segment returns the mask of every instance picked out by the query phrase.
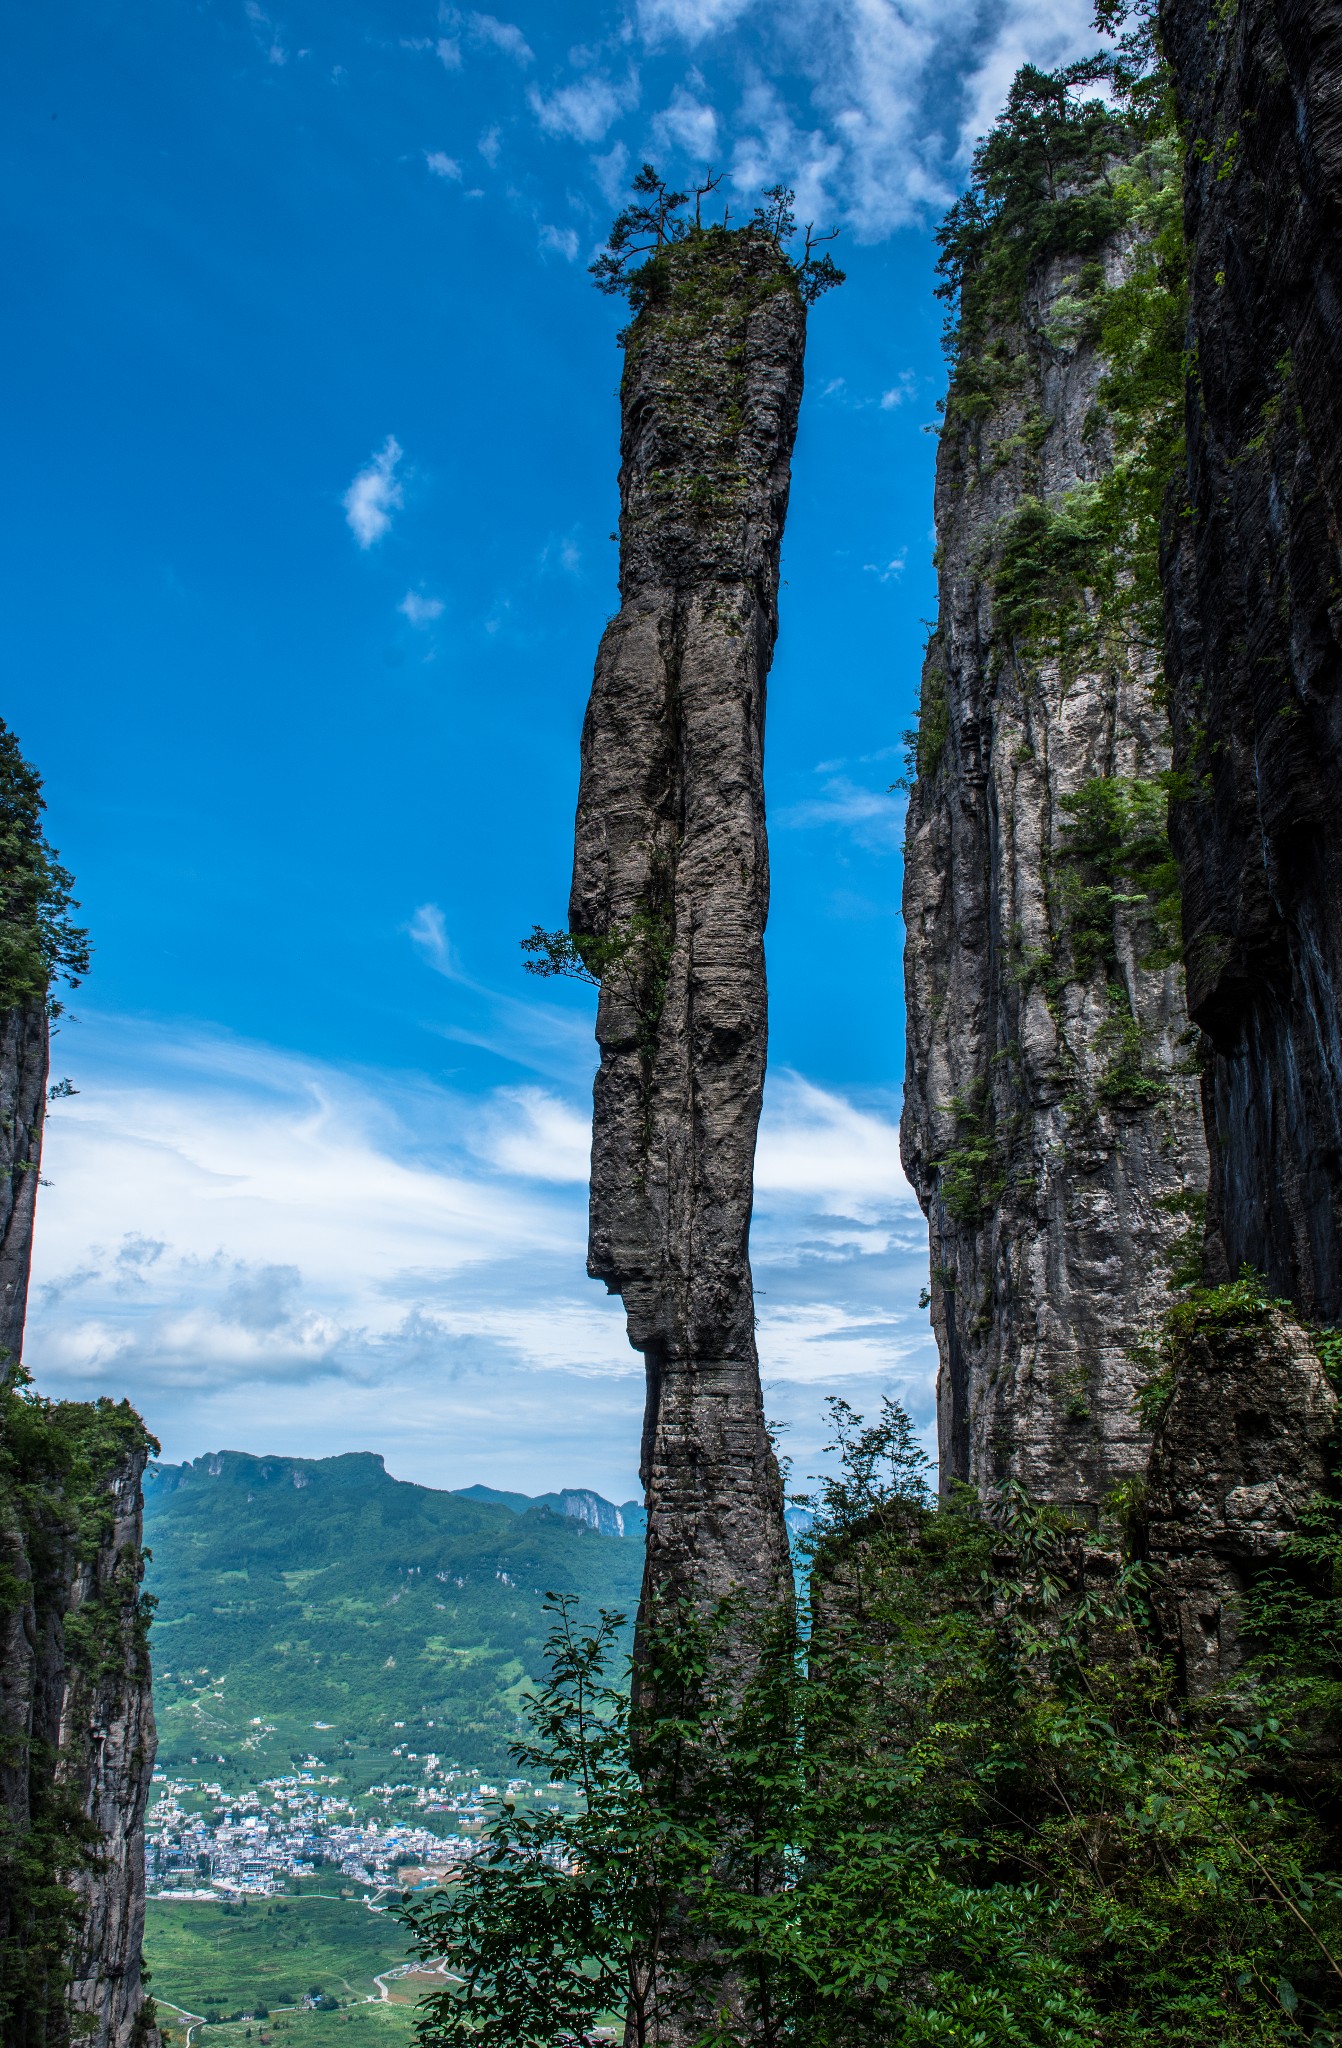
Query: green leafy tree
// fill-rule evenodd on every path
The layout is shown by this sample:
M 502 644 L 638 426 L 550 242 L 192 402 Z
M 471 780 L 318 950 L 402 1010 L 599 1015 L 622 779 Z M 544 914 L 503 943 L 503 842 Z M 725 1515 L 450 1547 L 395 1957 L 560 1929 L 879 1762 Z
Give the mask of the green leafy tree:
M 23 757 L 14 734 L 0 720 L 0 1010 L 12 1009 L 35 999 L 47 998 L 54 1016 L 60 1007 L 49 998 L 53 981 L 59 977 L 76 987 L 89 967 L 88 933 L 73 922 L 73 880 L 41 832 L 41 814 L 44 808 L 40 778 Z

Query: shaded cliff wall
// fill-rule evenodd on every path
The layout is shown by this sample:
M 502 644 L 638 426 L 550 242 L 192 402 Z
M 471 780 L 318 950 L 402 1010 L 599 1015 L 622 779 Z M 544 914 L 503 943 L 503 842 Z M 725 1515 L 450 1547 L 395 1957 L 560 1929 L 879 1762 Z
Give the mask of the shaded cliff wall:
M 936 478 L 941 606 L 926 658 L 906 842 L 908 1060 L 902 1140 L 905 1167 L 929 1218 L 942 1480 L 1022 1481 L 1036 1496 L 1094 1512 L 1114 1485 L 1142 1470 L 1147 1444 L 1132 1403 L 1143 1372 L 1131 1353 L 1164 1308 L 1172 1257 L 1205 1188 L 1206 1160 L 1177 943 L 1177 907 L 1164 820 L 1171 749 L 1147 570 L 1130 539 L 1143 514 L 1127 484 L 1168 400 L 1114 390 L 1105 339 L 1116 318 L 1149 371 L 1170 342 L 1142 329 L 1142 294 L 1170 290 L 1159 243 L 1178 189 L 1175 153 L 1160 137 L 1057 94 L 1025 118 L 1015 99 L 997 134 L 1003 160 L 958 210 L 960 331 Z M 1029 154 L 1036 119 L 1052 122 L 1048 165 Z M 1116 496 L 1115 415 L 1122 412 L 1123 498 Z
M 0 1374 L 21 1356 L 29 1277 L 30 1257 L 49 1064 L 46 999 L 40 995 L 0 1013 Z
M 154 1443 L 128 1404 L 49 1404 L 7 1389 L 0 1438 L 0 1534 L 5 1570 L 3 1674 L 0 1689 L 0 1791 L 4 1812 L 0 1875 L 0 2039 L 6 2048 L 61 2047 L 72 2037 L 105 2048 L 141 2048 L 157 2039 L 141 1981 L 144 1910 L 144 1821 L 155 1747 L 142 1573 L 140 1480 Z
M 1226 1278 L 1248 1261 L 1310 1317 L 1342 1319 L 1342 70 L 1342 17 L 1322 0 L 1250 0 L 1210 9 L 1198 0 L 1166 0 L 1160 18 L 1190 149 L 1185 213 L 1190 255 L 1190 351 L 1186 491 L 1169 522 L 1167 541 L 1168 662 L 1178 761 L 1189 781 L 1173 821 L 1182 874 L 1191 1013 L 1211 1041 L 1205 1092 L 1213 1161 L 1208 1277 Z
M 754 1152 L 766 1059 L 767 1013 L 763 944 L 769 884 L 762 783 L 765 683 L 776 635 L 779 552 L 802 381 L 805 311 L 793 271 L 767 234 L 713 229 L 667 249 L 642 275 L 640 307 L 627 333 L 622 398 L 620 609 L 603 636 L 584 731 L 569 926 L 602 968 L 592 1154 L 589 1270 L 624 1297 L 630 1341 L 647 1359 L 648 1391 L 641 1467 L 649 1506 L 645 1600 L 654 1593 L 782 1595 L 790 1584 L 780 1476 L 766 1433 L 760 1392 L 748 1247 Z
M 62 2048 L 74 2038 L 100 2048 L 149 2048 L 158 2038 L 140 1976 L 144 1909 L 144 1820 L 155 1747 L 143 1577 L 141 1476 L 154 1443 L 128 1404 L 49 1403 L 29 1391 L 21 1352 L 48 1078 L 48 991 L 55 971 L 74 978 L 87 961 L 85 935 L 70 923 L 69 881 L 40 835 L 40 783 L 0 724 L 0 1343 L 5 1348 L 0 1380 L 0 2043 L 5 2048 Z

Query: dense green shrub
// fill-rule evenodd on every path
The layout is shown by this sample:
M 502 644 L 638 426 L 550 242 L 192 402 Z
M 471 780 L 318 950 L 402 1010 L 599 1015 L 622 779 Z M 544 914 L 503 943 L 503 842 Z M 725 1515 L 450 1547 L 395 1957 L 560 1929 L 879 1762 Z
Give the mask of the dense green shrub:
M 69 913 L 78 907 L 71 896 L 73 881 L 42 834 L 40 819 L 44 807 L 39 776 L 23 758 L 13 733 L 0 720 L 0 1012 L 47 996 L 54 978 L 63 977 L 75 986 L 89 968 L 88 932 L 74 925 Z
M 1317 1723 L 1319 1671 L 1338 1651 L 1336 1602 L 1300 1632 L 1298 1608 L 1280 1619 L 1316 1692 L 1283 1685 L 1278 1647 L 1258 1672 L 1265 1712 L 1229 1719 L 1186 1713 L 1151 1635 L 1142 1563 L 1095 1551 L 1066 1515 L 1010 1490 L 989 1506 L 963 1490 L 934 1505 L 906 1417 L 889 1402 L 871 1426 L 837 1403 L 839 1470 L 823 1490 L 810 1558 L 809 1629 L 757 1625 L 751 1655 L 727 1684 L 719 1645 L 727 1617 L 665 1616 L 655 1655 L 658 1712 L 633 1730 L 642 1776 L 632 1773 L 625 1696 L 609 1663 L 610 1621 L 584 1637 L 561 1609 L 551 1683 L 532 1708 L 536 1739 L 520 1756 L 532 1775 L 550 1767 L 587 1792 L 579 1818 L 500 1812 L 487 1857 L 411 1918 L 425 1954 L 446 1952 L 461 1981 L 432 2001 L 420 2028 L 424 2041 L 551 2047 L 605 2015 L 630 2016 L 633 2040 L 649 2039 L 657 1991 L 680 1984 L 703 2042 L 805 2043 L 805 2048 L 1138 2048 L 1270 2048 L 1342 2042 L 1342 1903 L 1335 1768 L 1300 1732 L 1306 1709 Z M 1184 1309 L 1187 1315 L 1251 1312 L 1238 1298 Z M 729 1988 L 716 2017 L 694 1999 L 714 1981 Z M 1299 1540 L 1337 1546 L 1334 1521 Z

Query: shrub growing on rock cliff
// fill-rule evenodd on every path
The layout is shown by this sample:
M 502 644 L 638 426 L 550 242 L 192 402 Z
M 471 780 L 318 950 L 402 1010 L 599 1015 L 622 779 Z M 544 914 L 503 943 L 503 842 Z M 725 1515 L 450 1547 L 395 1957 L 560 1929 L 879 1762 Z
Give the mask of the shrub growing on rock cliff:
M 74 987 L 89 968 L 88 932 L 73 923 L 70 913 L 78 907 L 72 896 L 73 881 L 41 831 L 41 779 L 23 757 L 14 734 L 0 722 L 0 1012 L 48 995 L 54 977 L 63 977 Z
M 763 235 L 787 258 L 803 300 L 809 305 L 827 291 L 845 282 L 845 275 L 828 256 L 814 253 L 822 244 L 836 238 L 838 229 L 817 235 L 812 223 L 805 227 L 800 255 L 790 252 L 798 227 L 793 205 L 796 193 L 780 183 L 766 190 L 749 220 L 732 230 L 730 210 L 724 207 L 722 223 L 703 221 L 703 202 L 713 194 L 722 180 L 706 170 L 705 181 L 691 193 L 674 191 L 651 163 L 644 163 L 632 183 L 633 201 L 614 218 L 605 249 L 588 268 L 599 290 L 612 295 L 627 294 L 636 313 L 646 298 L 654 268 L 665 249 L 695 240 L 715 240 L 733 233 Z M 693 220 L 683 211 L 694 197 Z

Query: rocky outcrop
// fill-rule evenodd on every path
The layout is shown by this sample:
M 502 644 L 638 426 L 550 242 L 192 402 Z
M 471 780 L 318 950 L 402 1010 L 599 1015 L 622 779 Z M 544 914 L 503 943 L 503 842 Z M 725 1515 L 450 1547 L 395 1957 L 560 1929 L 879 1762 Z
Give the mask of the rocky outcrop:
M 48 1072 L 48 1026 L 45 1000 L 37 997 L 0 1013 L 0 1372 L 20 1358 L 26 1309 L 35 1202 L 40 1173 L 41 1145 Z
M 1324 0 L 1252 0 L 1210 9 L 1199 0 L 1165 0 L 1160 21 L 1191 149 L 1185 194 L 1191 294 L 1186 488 L 1167 525 L 1168 662 L 1178 761 L 1188 780 L 1173 822 L 1183 881 L 1190 1011 L 1210 1043 L 1205 1094 L 1213 1163 L 1208 1239 L 1210 1279 L 1232 1277 L 1246 1261 L 1310 1317 L 1342 1319 L 1342 485 L 1342 19 Z
M 1243 1287 L 1221 1289 L 1214 1306 L 1180 1310 L 1168 1401 L 1152 1444 L 1146 1530 L 1152 1605 L 1162 1635 L 1176 1657 L 1182 1690 L 1194 1702 L 1232 1681 L 1244 1662 L 1243 1599 L 1263 1570 L 1279 1565 L 1306 1508 L 1329 1488 L 1328 1443 L 1336 1421 L 1337 1400 L 1315 1351 L 1298 1324 L 1267 1301 L 1239 1302 Z
M 0 1522 L 11 1592 L 6 1604 L 0 1736 L 4 1839 L 0 1865 L 0 2041 L 8 2048 L 61 2048 L 73 2039 L 103 2048 L 147 2048 L 158 2038 L 141 1980 L 144 1915 L 144 1820 L 155 1747 L 147 1641 L 148 1613 L 142 1593 L 141 1476 L 154 1443 L 127 1404 L 49 1404 L 7 1389 L 0 1426 Z
M 1164 1308 L 1173 1250 L 1205 1188 L 1206 1160 L 1170 889 L 1164 781 L 1171 753 L 1157 649 L 1126 570 L 1102 583 L 1104 484 L 1114 462 L 1100 334 L 1106 297 L 1129 280 L 1144 245 L 1137 227 L 1120 223 L 1082 247 L 1056 247 L 1028 269 L 1012 304 L 998 299 L 962 330 L 936 472 L 941 606 L 926 660 L 906 844 L 908 1062 L 902 1133 L 903 1162 L 930 1221 L 932 1316 L 941 1356 L 938 1401 L 942 1477 L 991 1488 L 1011 1479 L 1092 1519 L 1112 1487 L 1142 1470 L 1147 1442 L 1132 1405 L 1141 1373 L 1132 1349 Z M 1164 174 L 1137 166 L 1146 192 Z M 1069 174 L 1085 196 L 1085 164 Z M 1045 192 L 1024 194 L 1041 215 Z
M 783 1597 L 791 1586 L 780 1477 L 762 1415 L 748 1246 L 755 1142 L 765 1068 L 767 1021 L 763 936 L 769 893 L 762 778 L 766 678 L 776 635 L 779 552 L 802 379 L 805 312 L 795 273 L 770 235 L 750 229 L 698 232 L 666 249 L 640 278 L 640 308 L 624 339 L 620 610 L 603 635 L 584 731 L 569 928 L 601 981 L 592 1155 L 589 1270 L 624 1297 L 630 1341 L 647 1359 L 648 1391 L 641 1465 L 648 1507 L 644 1616 L 652 1595 Z
M 86 935 L 70 922 L 70 879 L 40 834 L 41 784 L 0 722 L 0 2048 L 65 2048 L 75 2040 L 99 2048 L 149 2048 L 159 2038 L 142 1983 L 145 1815 L 155 1747 L 143 1577 L 141 1477 L 154 1442 L 127 1403 L 51 1403 L 30 1392 L 21 1354 L 48 1079 L 49 987 L 56 973 L 75 981 L 87 965 Z

